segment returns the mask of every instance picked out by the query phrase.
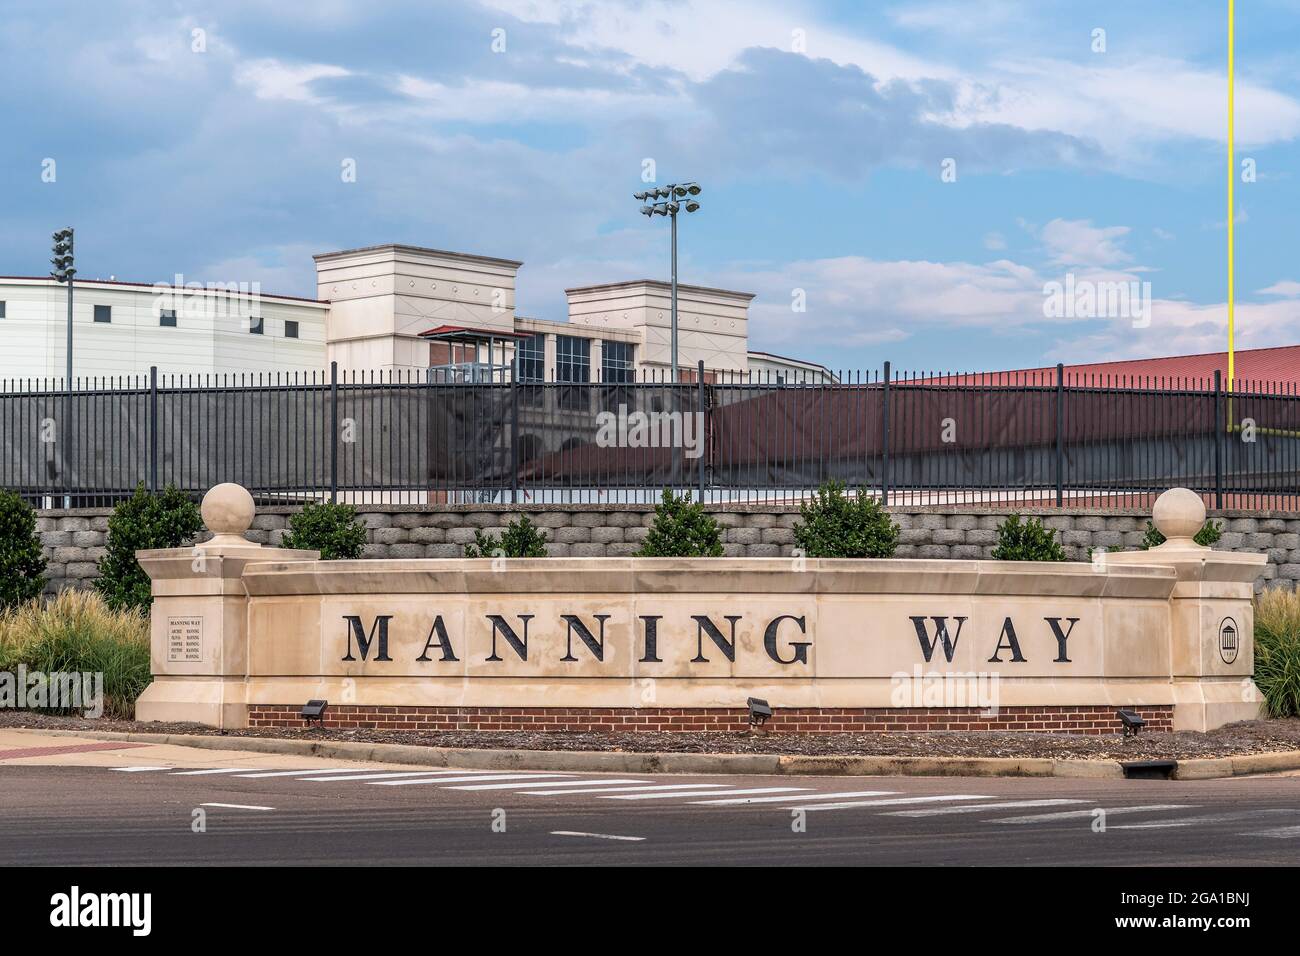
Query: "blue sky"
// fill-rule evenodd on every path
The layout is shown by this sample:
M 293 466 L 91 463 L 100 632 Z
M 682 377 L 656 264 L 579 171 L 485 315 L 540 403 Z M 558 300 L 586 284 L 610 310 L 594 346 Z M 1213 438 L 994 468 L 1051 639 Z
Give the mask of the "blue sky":
M 563 319 L 565 286 L 668 274 L 667 223 L 636 214 L 645 159 L 653 160 L 657 181 L 699 180 L 704 208 L 682 225 L 682 281 L 754 292 L 750 347 L 820 360 L 836 368 L 986 369 L 1218 350 L 1226 338 L 1226 2 L 908 2 L 663 0 L 314 3 L 308 16 L 292 3 L 132 2 L 9 5 L 0 30 L 3 199 L 0 274 L 44 274 L 52 229 L 76 225 L 79 274 L 87 278 L 260 282 L 264 291 L 314 295 L 313 252 L 396 241 L 520 259 L 519 313 Z M 1300 0 L 1254 0 L 1238 3 L 1237 157 L 1255 160 L 1257 181 L 1237 184 L 1238 346 L 1300 343 L 1300 264 L 1296 254 L 1300 196 Z M 1150 282 L 1151 318 L 1046 318 L 1043 286 L 1065 280 Z M 344 160 L 355 161 L 356 182 L 341 177 Z M 44 160 L 55 160 L 55 181 L 42 180 Z M 955 161 L 955 182 L 940 176 L 946 159 Z M 796 290 L 803 290 L 807 311 L 792 310 Z

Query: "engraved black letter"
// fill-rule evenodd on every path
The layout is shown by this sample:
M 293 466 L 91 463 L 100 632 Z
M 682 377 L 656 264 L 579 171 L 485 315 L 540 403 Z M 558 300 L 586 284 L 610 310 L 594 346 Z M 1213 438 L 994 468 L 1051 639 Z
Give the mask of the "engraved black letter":
M 784 660 L 778 655 L 776 643 L 778 626 L 780 622 L 787 619 L 794 621 L 802 633 L 806 633 L 804 616 L 782 615 L 773 619 L 766 628 L 764 638 L 765 648 L 770 658 L 778 663 L 787 664 L 798 663 L 807 664 L 807 650 L 811 642 L 789 642 L 794 650 L 794 654 L 791 660 Z
M 352 642 L 355 637 L 362 661 L 367 660 L 371 643 L 378 634 L 378 651 L 375 661 L 390 661 L 388 654 L 388 623 L 391 619 L 392 615 L 381 615 L 377 616 L 368 636 L 364 630 L 360 617 L 356 615 L 346 615 L 342 617 L 349 624 L 347 655 L 341 660 L 346 661 L 355 661 L 352 651 Z
M 518 615 L 523 622 L 523 636 L 521 640 L 502 616 L 493 614 L 485 616 L 492 624 L 492 654 L 485 661 L 499 661 L 503 659 L 497 655 L 496 637 L 499 631 L 506 639 L 507 643 L 511 646 L 522 661 L 527 661 L 528 622 L 534 615 Z
M 426 662 L 430 660 L 428 656 L 429 650 L 436 647 L 441 650 L 442 655 L 441 660 L 445 662 L 453 662 L 458 661 L 446 630 L 442 616 L 438 615 L 433 623 L 424 648 L 421 655 L 415 660 L 419 662 Z M 436 633 L 439 639 L 436 643 L 432 640 Z
M 603 662 L 604 625 L 610 615 L 594 615 L 599 624 L 599 640 L 594 636 L 581 619 L 574 615 L 565 614 L 560 616 L 568 625 L 566 637 L 566 656 L 560 659 L 566 662 L 577 661 L 576 657 L 572 655 L 572 639 L 575 629 L 583 642 L 589 649 L 598 661 Z

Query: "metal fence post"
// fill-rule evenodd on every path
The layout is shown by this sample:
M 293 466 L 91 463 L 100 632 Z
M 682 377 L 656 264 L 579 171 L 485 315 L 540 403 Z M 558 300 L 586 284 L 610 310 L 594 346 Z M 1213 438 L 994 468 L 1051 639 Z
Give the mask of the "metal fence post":
M 511 445 L 511 503 L 517 505 L 519 501 L 519 473 L 520 467 L 518 387 L 517 385 L 519 360 L 516 352 L 513 362 L 510 379 L 511 421 L 510 441 Z
M 156 366 L 150 366 L 150 414 L 149 437 L 150 459 L 150 493 L 156 493 L 158 489 L 158 371 Z
M 1214 375 L 1215 392 L 1213 429 L 1215 438 L 1214 447 L 1215 479 L 1215 509 L 1223 509 L 1223 441 L 1225 428 L 1221 426 L 1223 407 L 1223 391 L 1221 370 L 1216 369 Z
M 701 504 L 704 500 L 705 486 L 705 462 L 704 458 L 705 446 L 706 394 L 704 384 L 704 361 L 699 359 L 697 370 L 697 439 L 700 443 L 700 453 L 696 458 L 698 486 L 698 500 Z M 683 435 L 686 433 L 683 427 Z
M 337 361 L 331 361 L 330 374 L 330 410 L 331 426 L 330 449 L 330 497 L 331 503 L 337 503 L 338 481 L 338 442 L 339 438 L 338 419 L 338 370 Z
M 1055 429 L 1056 433 L 1055 476 L 1056 503 L 1057 507 L 1063 507 L 1064 471 L 1064 447 L 1063 443 L 1064 421 L 1064 380 L 1063 363 L 1058 363 L 1056 370 L 1056 418 Z
M 882 505 L 888 506 L 889 498 L 890 458 L 889 454 L 890 438 L 890 391 L 891 365 L 890 361 L 885 361 L 883 368 L 882 435 L 882 467 L 881 486 L 882 490 L 881 497 Z

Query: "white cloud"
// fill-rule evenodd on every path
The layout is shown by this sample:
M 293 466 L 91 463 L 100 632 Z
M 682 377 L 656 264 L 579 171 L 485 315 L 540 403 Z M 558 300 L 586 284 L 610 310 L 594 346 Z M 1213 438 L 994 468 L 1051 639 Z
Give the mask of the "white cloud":
M 483 0 L 484 5 L 528 22 L 550 24 L 558 27 L 566 41 L 584 50 L 617 49 L 644 65 L 674 69 L 699 82 L 730 66 L 744 50 L 758 46 L 792 52 L 795 30 L 802 30 L 808 56 L 861 67 L 878 78 L 943 78 L 957 75 L 955 70 L 938 63 L 930 62 L 873 39 L 852 34 L 842 26 L 823 24 L 806 3 L 747 0 L 660 0 L 563 2 L 559 0 Z
M 236 69 L 235 78 L 238 83 L 251 88 L 256 98 L 270 100 L 285 100 L 314 104 L 322 101 L 310 90 L 310 84 L 319 79 L 344 77 L 352 75 L 351 71 L 342 67 L 325 64 L 289 64 L 273 58 L 266 58 L 244 62 Z
M 1039 230 L 1039 236 L 1054 263 L 1065 266 L 1112 266 L 1130 261 L 1131 257 L 1120 246 L 1118 241 L 1129 234 L 1130 228 L 1126 226 L 1095 227 L 1090 220 L 1069 220 L 1058 218 L 1050 221 Z

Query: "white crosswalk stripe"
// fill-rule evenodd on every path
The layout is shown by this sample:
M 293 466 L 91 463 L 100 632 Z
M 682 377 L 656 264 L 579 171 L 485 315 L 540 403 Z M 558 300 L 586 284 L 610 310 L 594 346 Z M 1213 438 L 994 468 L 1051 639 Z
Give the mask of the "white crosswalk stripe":
M 116 772 L 122 772 L 131 773 L 169 770 L 174 768 L 161 766 L 138 766 L 136 767 L 129 767 L 109 768 Z
M 359 774 L 308 776 L 300 778 L 317 782 L 364 781 L 386 780 L 396 778 L 452 776 L 461 776 L 467 774 L 486 773 L 486 771 L 456 771 L 438 770 L 436 771 L 370 772 Z M 321 771 L 327 775 L 330 771 Z
M 569 776 L 562 774 L 531 773 L 527 774 L 507 774 L 451 777 L 439 778 L 441 777 L 374 781 L 372 785 L 379 786 L 396 786 L 430 784 L 445 784 L 477 781 L 518 780 L 541 780 Z
M 814 795 L 810 794 L 755 797 L 747 797 L 693 801 L 697 805 L 716 805 L 720 806 L 775 803 L 796 800 L 815 800 L 838 799 L 853 797 L 882 796 L 893 794 L 898 791 L 850 791 L 846 792 L 834 792 Z
M 553 796 L 559 796 L 579 794 L 604 794 L 661 791 L 698 791 L 708 788 L 723 789 L 729 785 L 713 783 L 658 785 L 648 784 L 634 786 L 612 787 L 607 789 L 591 790 L 575 789 L 553 790 L 521 791 L 522 795 Z
M 986 800 L 994 798 L 984 795 L 956 794 L 901 798 L 892 798 L 880 800 L 852 801 L 826 804 L 798 805 L 798 809 L 805 809 L 811 811 L 820 811 L 868 807 L 893 806 L 921 803 L 964 800 Z
M 1091 817 L 1099 810 L 1103 810 L 1106 817 L 1123 814 L 1154 812 L 1195 808 L 1195 805 L 1156 805 L 1149 805 L 1118 807 L 1096 808 L 1031 815 L 1010 817 L 996 819 L 990 822 L 1001 824 L 1033 824 Z
M 1284 839 L 1291 839 L 1300 838 L 1300 826 L 1289 826 L 1259 831 L 1248 832 L 1244 835 Z
M 687 798 L 697 796 L 713 796 L 707 791 L 701 791 L 697 789 L 689 792 L 661 793 L 640 793 L 604 796 L 603 799 L 635 801 L 660 799 Z M 789 787 L 769 787 L 765 788 L 756 788 L 716 791 L 717 796 L 730 795 L 775 793 L 784 792 L 791 793 L 801 791 L 805 791 L 809 788 Z
M 213 775 L 230 774 L 251 772 L 254 768 L 218 768 L 216 769 L 184 770 L 184 771 L 173 770 L 169 775 Z
M 451 790 L 476 791 L 519 789 L 535 786 L 544 788 L 551 787 L 571 786 L 575 787 L 605 785 L 626 784 L 634 784 L 641 781 L 629 779 L 605 779 L 592 781 L 572 780 L 564 780 L 535 783 L 531 780 L 524 782 L 460 785 L 445 787 Z
M 257 779 L 296 776 L 304 776 L 326 774 L 358 774 L 374 772 L 369 768 L 330 768 L 326 769 L 307 769 L 271 771 L 238 774 L 240 778 Z
M 884 816 L 925 817 L 955 814 L 968 814 L 993 810 L 1016 809 L 1056 806 L 1085 803 L 1089 800 L 1056 798 L 1053 799 L 1029 800 L 932 808 L 885 812 Z

